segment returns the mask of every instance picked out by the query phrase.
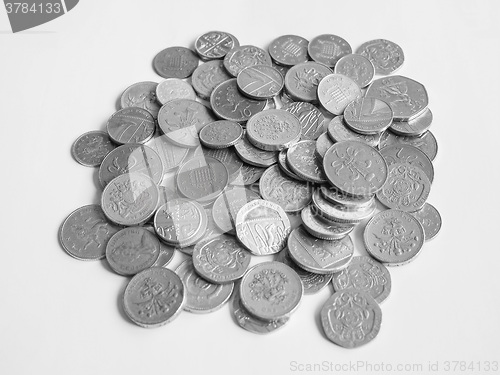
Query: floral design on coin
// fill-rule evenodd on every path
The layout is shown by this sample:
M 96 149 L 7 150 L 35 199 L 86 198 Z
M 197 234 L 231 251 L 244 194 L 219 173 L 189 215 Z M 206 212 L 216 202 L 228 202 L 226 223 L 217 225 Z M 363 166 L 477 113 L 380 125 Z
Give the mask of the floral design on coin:
M 351 261 L 348 267 L 341 272 L 333 275 L 332 283 L 336 292 L 346 289 L 355 289 L 365 292 L 375 299 L 379 303 L 383 302 L 390 294 L 391 286 L 391 279 L 390 274 L 385 266 L 368 256 L 355 256 Z
M 126 314 L 133 322 L 142 327 L 147 328 L 159 327 L 173 320 L 180 312 L 183 306 L 185 293 L 183 284 L 179 276 L 172 271 L 165 268 L 155 267 L 144 270 L 133 277 L 130 281 L 125 290 L 123 301 L 124 310 Z
M 161 106 L 156 97 L 156 92 L 157 82 L 139 82 L 128 87 L 123 93 L 120 100 L 121 108 L 134 107 L 139 107 L 144 109 L 149 112 L 156 118 L 159 110 Z
M 178 78 L 169 78 L 158 83 L 156 90 L 157 100 L 163 105 L 169 101 L 176 99 L 189 99 L 194 100 L 196 99 L 196 95 L 191 85 L 188 83 Z
M 268 53 L 260 48 L 252 45 L 236 46 L 228 52 L 224 58 L 224 66 L 229 73 L 234 77 L 237 77 L 238 75 L 244 68 L 255 65 L 265 65 L 272 66 L 272 61 Z
M 291 66 L 308 61 L 308 56 L 307 49 L 309 41 L 299 36 L 293 35 L 283 35 L 273 40 L 268 48 L 271 58 L 278 64 L 286 66 Z
M 300 141 L 288 149 L 287 154 L 287 163 L 291 170 L 301 178 L 314 183 L 322 183 L 327 181 L 320 161 L 316 155 L 316 141 L 307 140 L 305 141 Z
M 356 50 L 356 54 L 362 55 L 370 60 L 373 64 L 375 68 L 375 73 L 379 75 L 388 75 L 394 72 L 401 67 L 404 62 L 404 53 L 400 46 L 393 42 L 382 39 L 377 39 L 364 43 Z
M 362 96 L 361 88 L 350 78 L 339 74 L 331 74 L 324 77 L 318 85 L 318 90 L 317 94 L 322 107 L 334 115 L 341 115 L 349 104 L 356 99 Z
M 299 119 L 301 126 L 301 140 L 315 140 L 325 131 L 325 118 L 321 111 L 312 104 L 305 102 L 296 102 L 285 105 L 282 109 L 293 114 Z
M 332 73 L 331 69 L 321 64 L 314 62 L 307 62 L 298 64 L 289 69 L 285 77 L 285 86 L 287 94 L 292 99 L 297 101 L 312 102 L 317 102 L 318 100 L 317 89 L 320 82 L 324 77 Z
M 216 149 L 229 147 L 237 143 L 243 135 L 243 129 L 238 123 L 231 121 L 223 120 L 219 120 L 206 125 L 200 130 L 199 137 L 202 144 L 207 147 Z
M 434 176 L 434 168 L 432 162 L 426 154 L 419 149 L 408 144 L 397 144 L 397 143 L 385 147 L 380 150 L 381 155 L 383 156 L 389 166 L 396 163 L 404 163 L 412 165 L 422 169 L 429 179 L 432 184 Z
M 435 207 L 428 203 L 425 203 L 422 209 L 418 211 L 410 213 L 420 222 L 424 230 L 425 236 L 426 241 L 433 239 L 437 235 L 441 228 L 442 222 L 441 216 Z
M 211 93 L 219 84 L 232 78 L 225 69 L 221 60 L 214 60 L 202 64 L 195 70 L 192 76 L 192 85 L 199 97 L 205 100 L 210 100 Z
M 339 59 L 344 56 L 352 53 L 352 49 L 348 42 L 342 38 L 338 36 L 330 34 L 324 34 L 316 37 L 311 40 L 308 46 L 308 54 L 315 62 L 321 63 L 329 67 L 334 67 Z
M 230 34 L 224 32 L 218 31 L 211 31 L 204 34 L 197 38 L 195 42 L 195 49 L 198 54 L 201 58 L 206 60 L 219 59 L 224 58 L 227 53 L 234 47 L 239 45 L 238 41 Z
M 338 116 L 333 118 L 328 125 L 328 133 L 332 139 L 336 142 L 352 140 L 357 141 L 363 142 L 372 147 L 377 147 L 379 143 L 381 136 L 380 134 L 372 135 L 367 135 L 359 134 L 346 127 L 343 120 L 343 116 Z
M 100 166 L 102 162 L 109 152 L 111 152 L 115 147 L 107 133 L 102 131 L 92 131 L 83 134 L 75 140 L 72 146 L 71 151 L 74 158 L 81 165 L 89 167 L 96 167 Z
M 265 200 L 257 199 L 246 204 L 238 211 L 235 224 L 237 236 L 241 243 L 254 255 L 268 255 L 276 253 L 283 249 L 286 245 L 286 240 L 290 230 L 290 222 L 284 210 L 277 204 Z
M 377 134 L 387 129 L 393 122 L 393 114 L 391 109 L 388 104 L 378 99 L 362 97 L 364 98 L 359 98 L 350 103 L 344 110 L 344 120 L 346 125 L 356 132 L 362 134 Z
M 254 65 L 245 68 L 237 75 L 237 83 L 240 90 L 246 95 L 251 98 L 259 100 L 272 98 L 280 93 L 284 85 L 284 78 L 278 70 L 272 66 L 266 65 Z
M 106 246 L 109 240 L 120 228 L 108 221 L 104 213 L 99 205 L 88 205 L 79 208 L 71 213 L 65 220 L 60 228 L 59 237 L 62 248 L 71 256 L 80 260 L 96 260 L 103 259 L 105 255 Z
M 432 162 L 437 155 L 438 147 L 437 142 L 433 134 L 429 130 L 420 136 L 399 136 L 392 133 L 388 131 L 383 133 L 380 142 L 380 150 L 390 145 L 397 144 L 408 144 L 413 146 L 419 149 L 427 155 Z
M 350 54 L 341 58 L 335 65 L 334 69 L 334 73 L 341 74 L 350 78 L 361 88 L 368 86 L 371 82 L 373 78 L 375 71 L 374 67 L 371 61 L 365 57 L 361 55 L 357 54 Z
M 326 301 L 320 313 L 322 325 L 327 338 L 334 343 L 345 348 L 354 348 L 366 344 L 376 337 L 381 327 L 382 313 L 378 303 L 367 293 L 354 289 L 345 289 L 334 294 Z
M 159 52 L 154 58 L 153 63 L 154 68 L 157 73 L 164 78 L 180 78 L 180 79 L 189 77 L 197 67 L 199 62 L 198 56 L 190 49 L 183 47 L 170 47 Z
M 136 107 L 128 107 L 118 111 L 111 116 L 106 125 L 108 133 L 113 141 L 118 144 L 125 144 L 144 143 L 150 139 L 151 139 L 155 132 L 156 127 L 155 123 L 155 119 L 147 110 Z

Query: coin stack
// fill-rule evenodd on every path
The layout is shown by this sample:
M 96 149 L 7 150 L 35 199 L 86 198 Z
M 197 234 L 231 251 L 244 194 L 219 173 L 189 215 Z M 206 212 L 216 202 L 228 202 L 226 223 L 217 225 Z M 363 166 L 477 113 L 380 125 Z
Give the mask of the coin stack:
M 121 94 L 121 108 L 108 119 L 105 131 L 92 131 L 79 137 L 72 146 L 72 155 L 82 166 L 99 167 L 98 176 L 102 188 L 101 205 L 87 205 L 72 212 L 60 227 L 60 241 L 67 254 L 81 260 L 106 259 L 114 273 L 131 277 L 123 296 L 123 309 L 130 320 L 143 327 L 158 327 L 171 321 L 183 310 L 202 314 L 220 309 L 233 295 L 232 310 L 238 325 L 254 333 L 269 333 L 285 325 L 305 295 L 315 293 L 331 282 L 335 291 L 321 309 L 321 322 L 327 338 L 342 347 L 353 348 L 369 342 L 378 334 L 381 323 L 380 303 L 390 294 L 391 278 L 386 266 L 407 264 L 419 254 L 424 241 L 435 237 L 442 222 L 436 209 L 426 202 L 434 176 L 432 161 L 437 153 L 437 142 L 428 130 L 432 122 L 425 86 L 411 79 L 393 74 L 404 62 L 403 50 L 395 43 L 380 38 L 363 44 L 353 53 L 347 40 L 327 33 L 308 40 L 291 34 L 273 39 L 267 51 L 252 45 L 243 45 L 230 33 L 213 31 L 201 35 L 195 42 L 195 51 L 182 47 L 169 47 L 156 54 L 153 67 L 164 81 L 134 83 Z M 363 237 L 368 256 L 356 256 L 350 234 L 358 223 L 366 223 Z M 173 271 L 167 267 L 177 251 L 187 258 Z M 276 259 L 249 267 L 251 258 L 275 254 Z M 377 213 L 377 200 L 388 209 Z M 290 217 L 301 224 L 292 228 Z

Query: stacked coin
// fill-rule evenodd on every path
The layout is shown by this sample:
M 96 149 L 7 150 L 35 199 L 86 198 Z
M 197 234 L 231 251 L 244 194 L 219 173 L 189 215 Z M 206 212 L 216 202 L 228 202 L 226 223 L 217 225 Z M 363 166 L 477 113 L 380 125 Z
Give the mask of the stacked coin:
M 439 212 L 426 202 L 434 176 L 433 160 L 437 152 L 437 143 L 429 129 L 432 119 L 425 87 L 412 79 L 392 74 L 405 62 L 402 49 L 395 43 L 380 39 L 363 43 L 353 55 L 351 45 L 338 35 L 324 34 L 309 40 L 295 35 L 282 35 L 271 42 L 268 51 L 252 45 L 241 45 L 231 33 L 212 30 L 196 38 L 195 51 L 180 46 L 165 48 L 154 57 L 153 67 L 164 81 L 134 83 L 122 93 L 119 110 L 108 119 L 105 131 L 93 131 L 78 137 L 71 150 L 76 161 L 85 166 L 99 167 L 98 175 L 103 191 L 100 205 L 85 206 L 71 213 L 60 228 L 60 244 L 72 256 L 81 260 L 106 259 L 115 273 L 132 277 L 123 295 L 123 310 L 131 320 L 142 327 L 156 327 L 170 322 L 183 310 L 201 314 L 216 311 L 233 296 L 232 311 L 239 326 L 254 333 L 269 333 L 285 325 L 300 304 L 304 294 L 316 293 L 332 281 L 335 292 L 325 303 L 320 314 L 326 337 L 339 346 L 353 348 L 371 341 L 379 332 L 381 321 L 380 303 L 390 294 L 391 277 L 384 265 L 401 265 L 412 261 L 421 251 L 424 241 L 436 236 L 441 224 Z M 370 220 L 364 230 L 364 242 L 369 256 L 357 256 L 350 234 L 356 225 Z M 260 262 L 249 269 L 251 258 L 276 254 L 276 261 Z M 186 258 L 174 272 L 167 268 L 175 253 Z M 389 209 L 378 213 L 376 199 Z

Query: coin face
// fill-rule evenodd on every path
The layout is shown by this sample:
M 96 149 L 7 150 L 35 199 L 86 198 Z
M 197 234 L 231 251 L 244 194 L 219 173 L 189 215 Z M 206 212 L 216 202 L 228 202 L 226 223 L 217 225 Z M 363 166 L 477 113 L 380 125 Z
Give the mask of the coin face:
M 287 154 L 287 161 L 288 165 L 292 171 L 304 180 L 316 183 L 322 183 L 327 181 L 320 162 L 316 155 L 316 141 L 301 141 L 288 149 Z
M 166 135 L 159 135 L 147 142 L 147 146 L 154 150 L 160 158 L 165 172 L 171 171 L 181 165 L 185 159 L 188 154 L 189 149 L 185 147 L 180 147 L 170 142 Z
M 231 182 L 238 176 L 243 163 L 236 153 L 233 148 L 213 149 L 208 149 L 204 148 L 203 151 L 205 157 L 211 157 L 220 161 L 227 169 L 229 176 L 229 182 Z
M 122 174 L 130 173 L 147 175 L 158 185 L 163 177 L 163 164 L 158 154 L 149 147 L 141 144 L 127 144 L 116 148 L 108 154 L 101 164 L 98 175 L 102 187 L 104 187 L 113 179 Z
M 285 66 L 291 66 L 308 61 L 308 56 L 307 49 L 309 41 L 299 36 L 293 35 L 283 35 L 273 40 L 269 46 L 268 50 L 272 60 L 278 64 Z
M 243 130 L 240 124 L 234 121 L 220 120 L 205 125 L 201 130 L 199 134 L 200 141 L 204 146 L 215 149 L 226 148 L 236 144 L 240 140 L 243 135 Z
M 352 49 L 348 42 L 342 38 L 338 36 L 330 34 L 324 34 L 316 37 L 311 40 L 308 46 L 308 54 L 315 62 L 321 63 L 329 67 L 334 67 L 339 59 L 344 56 L 352 53 Z
M 107 131 L 111 139 L 117 144 L 144 143 L 153 137 L 156 129 L 155 118 L 148 111 L 138 107 L 129 107 L 120 110 L 113 114 L 106 124 Z
M 290 230 L 290 222 L 284 210 L 279 205 L 265 200 L 257 199 L 246 204 L 238 211 L 235 224 L 237 237 L 244 246 L 254 255 L 268 255 L 276 253 L 283 249 L 286 245 L 286 240 Z
M 307 181 L 303 179 L 296 174 L 288 167 L 287 160 L 287 151 L 289 150 L 281 150 L 278 156 L 278 164 L 282 172 L 286 174 L 289 178 L 290 177 L 295 180 L 304 182 Z
M 279 109 L 270 109 L 256 114 L 251 117 L 247 123 L 246 132 L 248 140 L 255 146 L 263 150 L 270 151 L 278 151 L 289 147 L 300 139 L 301 131 L 301 124 L 296 116 L 286 111 Z
M 268 53 L 261 48 L 251 45 L 244 45 L 232 48 L 226 55 L 224 58 L 224 66 L 229 73 L 234 77 L 237 77 L 238 75 L 244 68 L 255 65 L 265 65 L 272 66 L 272 61 Z
M 178 78 L 169 78 L 157 84 L 156 90 L 157 100 L 163 105 L 169 101 L 176 99 L 187 99 L 194 100 L 196 99 L 196 95 L 191 85 L 188 83 Z
M 142 174 L 136 173 L 127 173 L 118 176 L 109 182 L 104 189 L 101 198 L 101 204 L 103 211 L 107 218 L 118 225 L 129 226 L 140 225 L 146 222 L 155 213 L 159 200 L 159 191 L 157 185 L 148 177 Z
M 278 152 L 268 151 L 262 150 L 252 145 L 248 140 L 246 136 L 243 136 L 239 142 L 235 144 L 235 150 L 238 156 L 244 161 L 249 164 L 257 167 L 261 167 L 265 168 L 277 163 L 278 161 Z
M 383 39 L 377 39 L 364 43 L 356 50 L 356 54 L 362 55 L 371 61 L 374 65 L 376 74 L 381 75 L 388 75 L 394 72 L 401 67 L 404 62 L 404 53 L 400 46 L 393 42 Z
M 387 298 L 390 293 L 391 287 L 391 279 L 390 274 L 386 267 L 369 256 L 355 256 L 351 261 L 348 267 L 341 272 L 333 275 L 332 283 L 336 292 L 347 289 L 355 289 L 366 293 L 373 297 L 377 303 L 381 303 Z
M 362 196 L 372 195 L 382 188 L 387 179 L 387 165 L 385 161 L 378 151 L 371 147 L 363 143 L 355 141 L 343 141 L 335 144 L 327 151 L 323 160 L 323 165 L 326 177 L 337 188 L 351 195 Z
M 156 118 L 161 105 L 157 100 L 156 96 L 156 92 L 157 82 L 142 82 L 136 83 L 128 87 L 123 93 L 121 97 L 120 103 L 122 108 L 135 107 L 143 108 L 152 114 Z
M 283 173 L 278 165 L 275 165 L 270 167 L 265 171 L 260 180 L 259 187 L 261 196 L 268 201 L 276 203 L 282 207 L 287 212 L 297 212 L 302 210 L 311 201 L 312 187 L 306 183 L 301 182 L 290 178 Z
M 309 61 L 294 66 L 286 73 L 285 80 L 285 86 L 288 96 L 292 99 L 297 101 L 312 102 L 317 102 L 318 100 L 317 89 L 320 82 L 324 77 L 332 73 L 330 69 L 324 65 L 314 62 Z
M 344 118 L 345 124 L 357 133 L 366 134 L 377 134 L 387 129 L 393 122 L 393 114 L 391 109 L 388 104 L 378 99 L 361 97 L 348 104 L 344 111 Z
M 334 294 L 326 301 L 320 313 L 321 321 L 325 334 L 329 340 L 338 345 L 347 348 L 353 348 L 361 346 L 373 340 L 377 335 L 381 327 L 382 313 L 378 303 L 368 294 L 362 291 L 355 289 L 345 289 Z
M 325 131 L 325 118 L 319 109 L 310 103 L 304 102 L 295 102 L 285 105 L 282 109 L 293 114 L 299 119 L 301 126 L 301 140 L 315 140 Z
M 102 131 L 92 131 L 81 135 L 72 145 L 71 152 L 75 160 L 81 165 L 89 167 L 99 167 L 107 154 L 112 151 L 115 147 L 107 133 Z
M 231 184 L 241 186 L 251 185 L 260 179 L 265 170 L 265 168 L 256 167 L 244 162 L 239 172 L 235 177 Z
M 397 143 L 385 147 L 379 151 L 389 166 L 396 163 L 404 163 L 416 166 L 422 170 L 427 176 L 432 184 L 434 176 L 434 169 L 432 163 L 427 155 L 417 148 L 408 144 L 398 144 Z
M 310 205 L 301 210 L 301 217 L 304 228 L 308 233 L 317 238 L 327 240 L 338 240 L 343 238 L 351 232 L 354 228 L 355 224 L 343 224 L 330 222 L 322 218 L 314 212 Z
M 190 77 L 198 65 L 199 61 L 198 56 L 190 49 L 183 47 L 170 47 L 159 52 L 155 57 L 153 61 L 153 66 L 156 72 L 164 78 L 181 78 L 179 79 Z
M 432 162 L 437 155 L 438 147 L 436 139 L 430 131 L 426 132 L 420 136 L 399 136 L 387 131 L 382 134 L 380 142 L 380 150 L 390 145 L 397 144 L 408 144 L 413 146 L 419 149 L 427 155 Z
M 370 220 L 366 226 L 363 236 L 366 249 L 370 255 L 385 265 L 393 266 L 397 266 L 405 264 L 411 261 L 419 254 L 424 242 L 424 231 L 421 225 L 415 217 L 410 214 L 400 210 L 390 209 L 379 213 Z
M 377 199 L 387 207 L 402 210 L 408 212 L 413 212 L 422 208 L 426 201 L 430 192 L 431 182 L 423 171 L 419 168 L 413 165 L 404 163 L 395 163 L 389 166 L 389 171 L 387 181 L 381 190 L 377 192 Z
M 311 236 L 302 226 L 292 231 L 288 239 L 288 247 L 291 258 L 302 268 L 311 272 L 322 274 L 330 274 L 334 272 L 338 272 L 348 266 L 353 256 L 354 246 L 351 239 L 348 235 L 340 240 L 324 240 Z
M 246 123 L 250 117 L 263 110 L 266 104 L 266 101 L 260 100 L 254 100 L 246 97 L 239 92 L 236 78 L 234 78 L 223 82 L 213 89 L 210 99 L 210 103 L 215 114 L 221 119 L 243 123 Z
M 370 217 L 374 214 L 376 207 L 376 201 L 372 198 L 369 204 L 360 208 L 354 208 L 338 204 L 334 204 L 323 198 L 322 194 L 317 189 L 313 194 L 313 206 L 317 211 L 317 213 L 328 220 L 338 223 L 347 224 L 345 223 L 356 224 Z
M 237 188 L 227 189 L 222 195 L 218 197 L 213 206 L 213 218 L 218 228 L 222 231 L 231 234 L 235 234 L 235 224 L 237 215 L 240 209 L 246 204 L 261 197 L 258 194 L 249 189 L 238 187 Z
M 149 328 L 158 327 L 168 323 L 177 317 L 181 310 L 185 299 L 185 293 L 183 283 L 176 273 L 166 268 L 154 267 L 145 270 L 137 274 L 131 279 L 124 292 L 123 303 L 124 310 L 127 316 L 136 324 L 142 327 Z
M 204 34 L 197 38 L 195 42 L 195 49 L 198 54 L 202 59 L 207 60 L 220 59 L 224 58 L 227 53 L 234 47 L 238 46 L 239 42 L 230 34 L 225 32 L 217 31 L 211 31 Z
M 303 293 L 303 286 L 299 277 L 295 271 L 288 266 L 280 262 L 272 261 L 258 264 L 249 269 L 243 278 L 240 285 L 240 291 L 241 301 L 244 307 L 253 315 L 261 319 L 270 320 L 279 319 L 292 313 L 298 306 L 301 300 Z
M 361 88 L 368 86 L 371 82 L 373 78 L 375 71 L 373 64 L 369 59 L 361 55 L 357 54 L 349 54 L 339 59 L 334 68 L 334 73 L 341 74 L 350 78 Z
M 425 203 L 423 207 L 419 210 L 411 213 L 420 223 L 423 227 L 426 241 L 433 239 L 437 235 L 441 228 L 442 222 L 441 216 L 435 207 L 428 203 Z
M 352 140 L 357 141 L 363 142 L 372 147 L 377 147 L 379 143 L 381 136 L 380 134 L 369 135 L 359 134 L 346 127 L 343 120 L 343 116 L 338 116 L 333 118 L 328 125 L 328 133 L 332 139 L 336 142 Z
M 193 256 L 193 262 L 197 273 L 207 280 L 217 284 L 231 283 L 243 277 L 250 263 L 250 255 L 237 241 L 233 236 L 226 235 L 222 235 L 215 238 L 205 240 L 195 245 Z
M 418 136 L 422 134 L 427 131 L 432 123 L 433 117 L 431 110 L 427 107 L 421 114 L 414 118 L 408 121 L 397 121 L 392 124 L 390 128 L 392 132 L 402 136 Z
M 160 253 L 160 243 L 156 236 L 145 228 L 139 227 L 129 227 L 121 230 L 112 237 L 109 241 L 106 248 L 106 257 L 111 268 L 117 273 L 123 275 L 134 275 L 139 272 L 154 265 L 158 258 Z
M 202 104 L 193 100 L 185 99 L 177 99 L 168 102 L 162 106 L 158 114 L 158 125 L 169 141 L 177 146 L 193 148 L 199 145 L 198 133 L 204 126 L 216 120 L 209 109 Z
M 232 76 L 228 74 L 223 65 L 223 61 L 219 60 L 212 60 L 214 61 L 209 61 L 202 64 L 195 70 L 192 76 L 192 86 L 200 98 L 207 100 L 209 100 L 213 89 L 219 85 L 219 84 L 232 78 Z
M 229 299 L 232 293 L 234 287 L 234 283 L 229 283 L 224 285 L 212 283 L 200 277 L 196 272 L 192 260 L 188 259 L 183 262 L 177 267 L 176 272 L 181 279 L 185 288 L 185 302 L 183 306 L 184 310 L 194 313 L 209 313 L 217 310 L 223 306 Z
M 241 70 L 237 77 L 237 84 L 239 89 L 248 97 L 259 100 L 272 98 L 279 94 L 283 88 L 284 84 L 284 78 L 278 70 L 272 66 L 268 65 L 252 65 Z
M 428 96 L 425 87 L 417 81 L 401 76 L 391 76 L 378 79 L 372 82 L 366 93 L 366 97 L 376 98 L 388 103 L 393 111 L 394 121 L 408 121 L 418 116 L 427 108 L 428 102 Z
M 106 246 L 109 240 L 120 228 L 115 225 L 107 219 L 99 205 L 88 205 L 79 208 L 71 213 L 65 220 L 62 225 L 59 234 L 59 238 L 62 248 L 71 256 L 80 260 L 99 260 L 105 257 Z
M 321 104 L 329 113 L 336 115 L 341 115 L 349 104 L 353 101 L 362 96 L 361 90 L 357 84 L 351 79 L 340 74 L 331 74 L 324 77 L 318 85 L 318 97 Z

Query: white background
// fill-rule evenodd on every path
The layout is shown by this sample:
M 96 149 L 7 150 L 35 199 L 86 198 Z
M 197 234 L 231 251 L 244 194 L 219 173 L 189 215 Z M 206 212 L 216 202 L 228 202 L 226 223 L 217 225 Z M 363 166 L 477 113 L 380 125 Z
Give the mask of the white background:
M 82 0 L 70 13 L 47 24 L 19 34 L 11 34 L 6 13 L 0 8 L 0 120 L 2 175 L 1 181 L 0 374 L 136 374 L 140 373 L 173 374 L 281 374 L 298 373 L 298 364 L 366 362 L 373 364 L 422 364 L 425 374 L 429 360 L 444 370 L 446 361 L 492 361 L 500 360 L 498 338 L 500 334 L 499 231 L 499 139 L 500 3 L 495 1 L 262 1 L 112 1 Z M 326 340 L 318 323 L 319 310 L 332 291 L 331 287 L 313 296 L 306 296 L 286 327 L 265 337 L 246 332 L 233 321 L 228 304 L 213 314 L 197 315 L 184 312 L 173 322 L 159 329 L 146 330 L 127 321 L 118 305 L 127 279 L 112 273 L 103 262 L 80 262 L 68 256 L 58 245 L 57 232 L 62 220 L 77 207 L 99 201 L 93 169 L 80 166 L 70 156 L 71 143 L 82 133 L 103 127 L 122 91 L 133 82 L 162 79 L 152 70 L 152 59 L 158 51 L 170 46 L 191 46 L 198 35 L 213 29 L 231 32 L 243 43 L 266 47 L 272 39 L 284 34 L 297 34 L 309 39 L 326 32 L 342 36 L 356 49 L 362 42 L 382 37 L 402 45 L 407 60 L 399 73 L 424 83 L 429 94 L 434 120 L 432 128 L 440 147 L 435 163 L 436 175 L 429 200 L 441 212 L 444 227 L 436 239 L 426 243 L 421 255 L 411 264 L 391 269 L 393 291 L 382 305 L 383 321 L 379 335 L 372 343 L 354 350 L 343 349 Z M 357 253 L 365 253 L 360 241 L 356 239 Z M 178 253 L 172 264 L 172 269 L 183 259 Z

